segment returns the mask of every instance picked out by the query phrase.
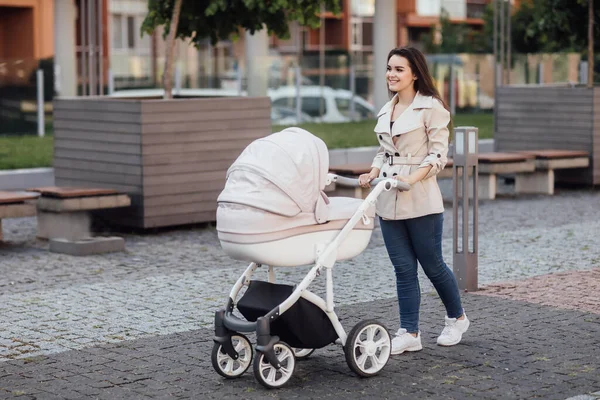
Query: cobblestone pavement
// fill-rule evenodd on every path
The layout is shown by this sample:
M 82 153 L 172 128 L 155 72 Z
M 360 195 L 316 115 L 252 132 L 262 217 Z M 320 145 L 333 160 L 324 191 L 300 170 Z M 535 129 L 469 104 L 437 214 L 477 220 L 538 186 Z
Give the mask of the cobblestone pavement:
M 8 388 L 6 395 L 21 393 L 27 387 L 42 391 L 40 398 L 52 398 L 52 393 L 65 397 L 81 397 L 79 386 L 94 388 L 91 380 L 107 387 L 95 388 L 108 398 L 174 393 L 183 396 L 204 397 L 218 389 L 219 397 L 235 396 L 241 392 L 253 398 L 264 392 L 246 377 L 236 383 L 222 382 L 209 367 L 213 311 L 222 306 L 231 287 L 246 265 L 232 260 L 221 251 L 214 228 L 198 227 L 141 234 L 125 234 L 127 252 L 81 258 L 48 253 L 47 243 L 35 240 L 35 219 L 4 220 L 5 242 L 0 249 L 0 387 Z M 483 348 L 503 350 L 489 362 L 505 363 L 516 369 L 521 361 L 526 375 L 513 371 L 514 376 L 494 367 L 493 372 L 503 376 L 496 389 L 444 383 L 441 374 L 431 379 L 431 397 L 465 397 L 471 389 L 475 397 L 496 398 L 533 397 L 534 391 L 521 394 L 509 390 L 509 384 L 524 384 L 532 390 L 549 390 L 547 398 L 561 398 L 600 389 L 600 382 L 589 377 L 598 375 L 598 316 L 580 311 L 568 312 L 538 305 L 468 294 L 465 299 L 471 319 L 478 320 L 470 333 L 477 347 L 465 347 L 479 363 Z M 579 190 L 559 192 L 556 196 L 506 198 L 480 203 L 479 282 L 483 285 L 518 280 L 550 273 L 589 270 L 600 267 L 600 246 L 596 245 L 600 226 L 600 192 Z M 391 391 L 406 390 L 407 396 L 425 388 L 423 376 L 432 376 L 426 368 L 445 354 L 453 360 L 439 366 L 439 373 L 450 374 L 463 353 L 433 347 L 405 359 L 417 362 L 393 361 L 381 378 L 360 381 L 348 374 L 340 348 L 320 350 L 314 360 L 298 366 L 325 391 L 315 392 L 314 397 L 337 396 L 347 384 L 359 399 L 361 391 L 381 388 L 381 397 L 395 397 Z M 385 317 L 391 330 L 398 324 L 395 314 L 393 275 L 378 228 L 366 250 L 353 260 L 337 264 L 334 270 L 336 304 L 349 314 L 348 321 L 353 324 L 355 315 Z M 269 393 L 276 397 L 312 396 L 301 374 L 294 391 Z M 306 272 L 305 268 L 278 270 L 278 279 L 297 284 Z M 445 212 L 444 253 L 451 266 L 451 212 Z M 520 289 L 507 293 L 508 287 L 489 286 L 485 292 L 517 298 Z M 555 361 L 549 364 L 534 358 L 549 339 L 554 340 L 551 354 L 538 356 Z M 151 386 L 175 381 L 175 377 L 187 382 L 181 390 L 165 385 L 154 393 Z M 423 320 L 431 325 L 430 343 L 444 313 L 437 309 L 435 322 Z M 514 328 L 525 320 L 529 311 L 533 320 L 521 334 Z M 425 308 L 440 307 L 428 296 L 424 296 Z M 324 291 L 321 278 L 311 289 L 319 294 Z M 140 374 L 146 376 L 131 387 L 129 380 Z M 431 292 L 430 283 L 422 279 L 423 292 Z M 80 362 L 90 367 L 78 371 L 74 366 Z M 533 363 L 541 372 L 526 373 Z M 418 380 L 406 386 L 407 375 Z M 106 365 L 125 363 L 120 370 Z M 561 353 L 568 354 L 568 362 L 557 357 Z M 480 384 L 487 380 L 469 375 Z M 456 386 L 465 392 L 446 391 Z M 513 355 L 528 352 L 532 353 L 520 358 Z M 119 381 L 121 371 L 128 379 Z M 466 371 L 476 371 L 470 363 Z M 572 273 L 561 278 L 568 282 Z
M 311 398 L 354 399 L 374 398 L 379 399 L 520 399 L 529 398 L 562 399 L 596 391 L 600 388 L 600 355 L 600 315 L 575 311 L 567 312 L 544 306 L 487 296 L 468 294 L 463 297 L 473 325 L 458 346 L 446 348 L 435 345 L 435 339 L 442 327 L 443 309 L 435 296 L 424 296 L 421 323 L 424 351 L 393 356 L 380 375 L 367 379 L 359 379 L 348 368 L 341 348 L 334 345 L 318 350 L 307 360 L 298 362 L 294 375 L 285 388 L 268 391 L 258 384 L 250 370 L 237 380 L 224 380 L 213 371 L 210 362 L 212 331 L 206 328 L 166 335 L 91 347 L 80 350 L 10 361 L 0 364 L 0 399 L 19 395 L 23 398 L 53 399 L 64 398 L 125 399 L 170 398 L 217 399 Z M 378 318 L 390 328 L 397 319 L 395 299 L 387 299 L 341 307 L 338 312 L 347 330 L 360 320 Z

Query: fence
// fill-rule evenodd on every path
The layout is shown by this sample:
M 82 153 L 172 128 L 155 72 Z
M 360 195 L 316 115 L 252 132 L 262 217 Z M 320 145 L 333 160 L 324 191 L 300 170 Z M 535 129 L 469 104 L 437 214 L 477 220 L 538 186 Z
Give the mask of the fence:
M 0 61 L 0 135 L 44 134 L 45 128 L 45 121 L 51 121 L 51 102 L 54 96 L 54 82 L 53 63 L 51 59 L 36 60 L 28 59 L 17 59 Z M 38 98 L 40 94 L 44 94 L 42 98 Z M 38 104 L 43 104 L 40 108 Z
M 344 51 L 327 51 L 322 63 L 317 52 L 306 52 L 300 58 L 296 55 L 274 55 L 261 61 L 268 74 L 269 93 L 274 104 L 272 116 L 274 124 L 296 124 L 302 122 L 337 122 L 375 117 L 376 112 L 371 103 L 375 84 L 384 86 L 385 82 L 373 82 L 372 55 L 364 53 L 353 56 Z M 0 134 L 35 134 L 39 132 L 36 99 L 36 70 L 42 68 L 44 77 L 45 119 L 51 124 L 51 102 L 54 91 L 54 78 L 52 60 L 0 60 Z M 482 54 L 432 54 L 427 56 L 429 66 L 438 90 L 453 112 L 470 111 L 491 111 L 494 107 L 494 55 Z M 208 59 L 200 59 L 201 53 L 196 53 L 197 57 L 185 56 L 176 62 L 176 93 L 194 96 L 226 96 L 245 95 L 247 84 L 245 73 L 245 60 L 222 54 Z M 580 54 L 557 54 L 514 55 L 504 81 L 512 85 L 576 83 L 586 79 Z M 104 93 L 119 92 L 134 89 L 159 89 L 164 59 L 151 60 L 148 56 L 135 56 L 129 62 L 118 57 L 104 88 Z M 596 65 L 600 66 L 600 56 Z

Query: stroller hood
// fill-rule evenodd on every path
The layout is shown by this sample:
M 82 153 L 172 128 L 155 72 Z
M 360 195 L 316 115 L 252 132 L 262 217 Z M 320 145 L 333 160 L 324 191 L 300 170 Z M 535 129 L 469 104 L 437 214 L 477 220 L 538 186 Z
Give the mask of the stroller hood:
M 230 203 L 248 206 L 287 217 L 292 217 L 302 213 L 314 213 L 316 222 L 322 223 L 327 221 L 327 198 L 322 191 L 325 187 L 329 165 L 328 152 L 326 145 L 321 139 L 300 128 L 292 127 L 257 140 L 248 145 L 228 170 L 226 184 L 217 201 L 221 203 Z

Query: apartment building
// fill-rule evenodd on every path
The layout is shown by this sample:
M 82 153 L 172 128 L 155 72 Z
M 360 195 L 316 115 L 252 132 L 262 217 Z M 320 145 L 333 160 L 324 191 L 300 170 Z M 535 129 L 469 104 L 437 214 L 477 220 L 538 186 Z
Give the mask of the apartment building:
M 56 51 L 63 72 L 77 77 L 76 82 L 80 93 L 83 86 L 98 93 L 100 83 L 106 87 L 110 70 L 117 84 L 130 82 L 136 86 L 152 85 L 160 79 L 164 62 L 164 45 L 160 31 L 152 37 L 140 35 L 140 28 L 147 11 L 147 0 L 0 0 L 0 60 L 23 59 L 37 59 L 51 57 L 55 51 L 55 43 L 62 43 Z M 290 63 L 300 54 L 305 55 L 305 60 L 317 60 L 321 48 L 325 53 L 350 56 L 356 65 L 370 65 L 373 51 L 373 25 L 376 0 L 341 0 L 342 12 L 339 16 L 326 11 L 322 16 L 322 27 L 317 29 L 305 28 L 290 24 L 291 38 L 285 41 L 274 37 L 270 39 L 270 53 L 274 58 L 275 69 Z M 401 45 L 419 45 L 421 36 L 437 23 L 442 9 L 448 10 L 452 21 L 463 22 L 475 27 L 483 24 L 482 16 L 485 5 L 492 0 L 396 0 L 397 16 L 396 44 Z M 244 68 L 245 52 L 243 34 L 238 42 L 223 41 L 214 46 L 207 41 L 197 49 L 182 42 L 177 45 L 178 65 L 189 86 L 219 86 L 219 77 L 235 75 L 236 71 Z M 308 63 L 314 68 L 318 66 L 318 61 Z
M 0 0 L 0 89 L 5 86 L 24 85 L 29 83 L 32 75 L 38 67 L 38 63 L 40 59 L 52 57 L 54 52 L 53 31 L 53 2 L 45 0 Z

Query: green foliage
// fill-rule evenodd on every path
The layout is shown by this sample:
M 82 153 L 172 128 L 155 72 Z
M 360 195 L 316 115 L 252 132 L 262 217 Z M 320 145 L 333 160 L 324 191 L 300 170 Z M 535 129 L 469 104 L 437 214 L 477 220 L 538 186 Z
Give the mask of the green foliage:
M 266 26 L 268 32 L 282 38 L 289 38 L 288 22 L 297 21 L 303 26 L 318 27 L 320 22 L 319 13 L 323 4 L 327 10 L 337 14 L 341 12 L 340 0 L 183 0 L 176 36 L 181 39 L 190 39 L 197 47 L 205 38 L 210 38 L 213 44 L 220 40 L 225 40 L 237 37 L 240 28 L 248 30 L 252 33 Z M 175 0 L 148 0 L 148 13 L 141 27 L 143 33 L 152 33 L 158 26 L 165 26 L 165 36 L 168 32 Z
M 521 2 L 520 8 L 512 10 L 511 25 L 511 49 L 513 53 L 565 52 L 570 51 L 587 53 L 588 5 L 588 0 L 530 0 Z M 470 30 L 449 24 L 449 20 L 441 17 L 441 34 L 444 39 L 439 47 L 431 44 L 431 36 L 428 37 L 428 50 L 435 52 L 449 52 L 453 49 L 476 53 L 493 53 L 493 34 L 494 18 L 493 1 L 486 8 L 483 18 L 485 23 L 481 31 Z M 595 49 L 600 49 L 600 24 L 596 22 L 594 31 L 595 41 Z M 600 0 L 596 0 L 594 4 L 594 15 L 595 21 L 600 21 Z M 500 22 L 498 17 L 498 31 Z M 506 13 L 509 7 L 505 7 Z M 447 37 L 448 41 L 444 43 Z
M 540 2 L 539 0 L 535 0 L 530 3 L 526 2 L 522 3 L 518 10 L 513 14 L 511 22 L 511 33 L 512 47 L 515 52 L 524 54 L 542 52 L 544 49 L 544 42 L 534 27 L 536 15 L 535 14 L 536 8 Z
M 472 45 L 472 29 L 465 23 L 456 24 L 451 22 L 449 13 L 443 8 L 440 17 L 439 33 L 436 33 L 436 27 L 434 26 L 429 34 L 423 35 L 424 48 L 427 53 L 442 53 L 447 54 L 458 53 L 473 52 Z M 439 34 L 440 40 L 437 44 L 434 38 Z
M 530 3 L 524 1 L 517 10 L 513 10 L 511 21 L 511 51 L 514 53 L 535 53 L 543 50 L 543 44 L 533 26 L 535 19 L 534 11 L 537 4 L 541 0 L 534 0 Z M 493 53 L 493 39 L 494 15 L 493 2 L 486 6 L 483 17 L 484 25 L 482 30 L 473 33 L 473 49 L 475 53 Z M 498 32 L 500 29 L 500 18 L 498 15 Z M 505 11 L 508 18 L 508 7 L 505 7 Z M 509 44 L 505 42 L 505 49 Z M 500 40 L 500 34 L 497 39 Z M 505 38 L 507 42 L 509 38 Z
M 531 37 L 537 36 L 542 43 L 545 51 L 553 52 L 566 51 L 586 52 L 588 40 L 588 12 L 589 0 L 534 0 L 532 7 L 533 20 L 528 27 Z M 594 4 L 594 38 L 598 38 L 600 34 L 600 27 L 598 23 L 600 19 L 600 1 L 596 0 Z M 595 49 L 600 49 L 600 40 L 595 40 Z

